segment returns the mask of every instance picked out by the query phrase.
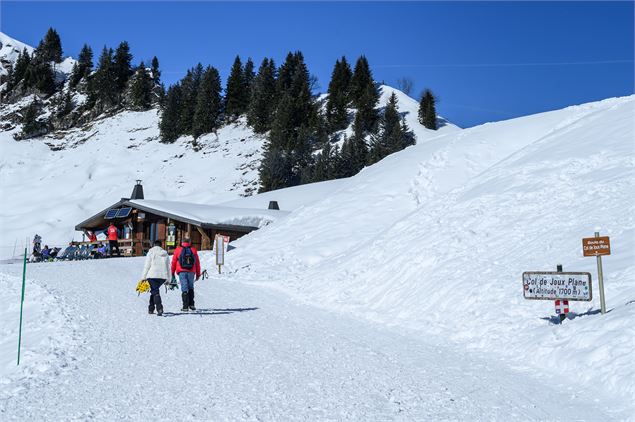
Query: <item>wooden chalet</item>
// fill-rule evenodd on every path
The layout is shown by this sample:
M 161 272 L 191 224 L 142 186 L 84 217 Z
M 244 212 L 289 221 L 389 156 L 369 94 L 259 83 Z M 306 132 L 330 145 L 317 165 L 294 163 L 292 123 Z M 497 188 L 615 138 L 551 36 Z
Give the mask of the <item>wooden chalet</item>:
M 161 241 L 164 248 L 171 252 L 186 236 L 190 237 L 192 245 L 199 250 L 211 250 L 214 237 L 218 234 L 229 236 L 231 241 L 241 237 L 288 214 L 288 212 L 277 210 L 277 203 L 271 203 L 269 209 L 253 209 L 170 201 L 144 199 L 143 188 L 138 180 L 130 198 L 124 198 L 75 226 L 78 231 L 98 233 L 106 230 L 112 221 L 119 230 L 119 245 L 123 254 L 129 256 L 143 256 L 156 240 Z

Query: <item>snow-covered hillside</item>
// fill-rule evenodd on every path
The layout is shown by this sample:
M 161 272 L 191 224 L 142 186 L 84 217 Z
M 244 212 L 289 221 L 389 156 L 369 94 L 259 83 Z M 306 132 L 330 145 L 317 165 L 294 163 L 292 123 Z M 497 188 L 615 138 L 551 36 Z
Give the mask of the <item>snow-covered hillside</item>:
M 0 229 L 3 234 L 0 244 L 0 259 L 12 256 L 16 244 L 21 245 L 36 233 L 42 235 L 46 244 L 60 246 L 81 235 L 74 231 L 75 224 L 118 200 L 129 195 L 136 179 L 142 179 L 147 199 L 174 200 L 207 204 L 225 202 L 253 194 L 259 187 L 258 172 L 265 137 L 254 133 L 244 119 L 199 138 L 194 146 L 192 137 L 183 136 L 170 146 L 159 142 L 158 111 L 134 112 L 126 111 L 110 116 L 104 116 L 82 127 L 53 133 L 43 137 L 16 142 L 13 137 L 21 128 L 14 118 L 32 99 L 27 97 L 15 103 L 0 105 L 0 199 L 13 205 L 0 211 Z M 437 131 L 428 130 L 417 122 L 418 103 L 401 92 L 388 86 L 381 86 L 382 96 L 377 108 L 383 108 L 394 91 L 399 98 L 399 109 L 416 135 L 418 142 L 424 142 L 441 134 L 461 130 L 440 117 L 442 127 Z M 15 59 L 13 52 L 24 45 L 3 35 L 5 57 Z M 58 66 L 60 71 L 70 71 L 71 57 Z M 86 99 L 80 94 L 75 94 L 74 101 L 79 104 Z M 43 118 L 51 113 L 50 107 L 45 107 Z M 294 206 L 304 205 L 304 200 L 295 200 Z
M 626 404 L 635 394 L 635 368 L 633 357 L 635 302 L 635 203 L 634 140 L 635 96 L 602 101 L 449 133 L 394 154 L 339 185 L 324 198 L 295 211 L 290 217 L 237 241 L 227 260 L 237 279 L 269 284 L 305 300 L 386 324 L 405 327 L 469 347 L 472 351 L 504 358 L 517 367 L 548 377 L 550 373 L 584 385 L 600 384 Z M 521 278 L 522 271 L 552 271 L 561 263 L 567 271 L 591 271 L 594 281 L 594 302 L 572 302 L 573 319 L 560 326 L 551 325 L 548 317 L 554 314 L 552 302 L 523 300 Z M 612 240 L 612 255 L 604 259 L 606 295 L 610 312 L 603 316 L 596 314 L 599 306 L 594 258 L 582 258 L 581 238 L 591 236 L 597 227 Z
M 47 243 L 64 244 L 77 235 L 74 231 L 75 224 L 131 193 L 135 179 L 142 179 L 147 199 L 164 199 L 203 203 L 223 202 L 247 194 L 257 188 L 257 169 L 263 140 L 242 123 L 226 126 L 214 134 L 205 135 L 198 140 L 198 151 L 193 149 L 191 139 L 183 138 L 172 144 L 163 144 L 158 141 L 158 117 L 155 109 L 145 112 L 126 112 L 95 122 L 86 128 L 73 130 L 63 134 L 57 140 L 53 137 L 17 142 L 12 139 L 10 131 L 0 133 L 1 156 L 0 161 L 2 180 L 1 192 L 3 201 L 10 202 L 13 206 L 3 208 L 0 218 L 4 247 L 11 247 L 16 239 L 22 244 L 25 236 L 31 237 L 36 232 L 42 235 Z
M 12 38 L 0 31 L 0 76 L 7 75 L 9 69 L 16 61 L 19 54 L 25 50 L 31 55 L 33 55 L 35 49 L 33 47 Z M 57 81 L 61 81 L 67 78 L 71 74 L 73 66 L 76 61 L 70 57 L 65 57 L 61 63 L 52 63 L 52 67 L 55 73 Z

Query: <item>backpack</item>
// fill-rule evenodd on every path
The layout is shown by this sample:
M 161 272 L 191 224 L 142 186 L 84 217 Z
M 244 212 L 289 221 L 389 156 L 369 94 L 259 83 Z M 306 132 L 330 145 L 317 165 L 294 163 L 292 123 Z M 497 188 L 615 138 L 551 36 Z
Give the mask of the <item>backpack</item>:
M 186 269 L 192 269 L 195 264 L 195 257 L 191 247 L 187 246 L 182 249 L 178 259 L 181 268 Z

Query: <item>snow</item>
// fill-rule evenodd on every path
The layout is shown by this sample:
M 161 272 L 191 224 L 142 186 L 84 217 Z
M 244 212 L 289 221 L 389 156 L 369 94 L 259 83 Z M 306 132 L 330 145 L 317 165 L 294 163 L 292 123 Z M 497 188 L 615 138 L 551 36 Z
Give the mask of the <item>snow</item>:
M 0 395 L 0 417 L 3 421 L 46 420 L 224 420 L 268 421 L 291 420 L 616 420 L 628 417 L 601 388 L 581 388 L 555 376 L 538 376 L 506 366 L 497 360 L 468 354 L 450 344 L 410 332 L 383 328 L 374 324 L 301 304 L 278 292 L 217 275 L 195 283 L 198 314 L 178 313 L 180 293 L 161 291 L 166 310 L 163 318 L 147 314 L 148 295 L 136 296 L 134 287 L 143 267 L 143 257 L 28 265 L 27 299 L 39 287 L 48 289 L 50 296 L 64 297 L 63 307 L 76 327 L 66 339 L 63 357 L 26 352 L 20 366 L 5 366 L 3 377 L 12 377 L 13 383 L 3 385 Z M 32 379 L 21 375 L 38 361 L 50 368 Z M 0 266 L 0 272 L 17 279 L 21 266 Z M 33 341 L 35 325 L 24 331 L 24 342 Z
M 557 374 L 580 386 L 601 385 L 631 409 L 635 392 L 635 367 L 632 356 L 635 291 L 632 281 L 635 265 L 633 120 L 635 96 L 607 100 L 478 127 L 435 138 L 388 157 L 349 180 L 326 198 L 294 212 L 290 217 L 233 243 L 236 248 L 225 258 L 237 279 L 270 286 L 310 303 L 394 327 L 407 327 L 428 336 L 440 336 L 477 354 L 493 355 L 523 370 Z M 523 300 L 521 278 L 522 271 L 554 271 L 562 263 L 565 271 L 587 271 L 593 274 L 594 296 L 593 302 L 571 302 L 572 317 L 561 326 L 551 325 L 548 317 L 554 314 L 552 302 Z M 613 242 L 612 255 L 604 258 L 605 285 L 609 314 L 598 316 L 599 300 L 595 259 L 582 257 L 581 238 L 592 236 L 594 227 L 600 225 Z
M 239 207 L 244 208 L 267 208 L 270 201 L 277 201 L 280 210 L 293 211 L 301 207 L 307 206 L 319 200 L 326 198 L 342 186 L 346 184 L 346 179 L 339 179 L 302 185 L 258 194 L 238 199 L 224 203 L 222 205 Z
M 185 219 L 209 224 L 222 225 L 235 225 L 253 227 L 263 227 L 289 214 L 288 212 L 263 209 L 229 207 L 225 206 L 215 206 L 203 204 L 169 201 L 143 200 L 132 200 L 129 202 L 142 208 L 147 207 L 154 210 L 180 216 Z
M 19 54 L 25 49 L 29 52 L 30 56 L 33 52 L 34 48 L 21 42 L 16 40 L 1 32 L 0 33 L 0 75 L 6 75 L 8 72 L 8 66 L 14 64 L 17 59 Z

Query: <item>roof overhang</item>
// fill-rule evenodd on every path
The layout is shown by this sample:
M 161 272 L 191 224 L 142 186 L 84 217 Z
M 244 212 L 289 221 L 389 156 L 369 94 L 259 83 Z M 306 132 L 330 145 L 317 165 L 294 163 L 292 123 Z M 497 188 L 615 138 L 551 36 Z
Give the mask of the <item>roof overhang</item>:
M 210 229 L 234 231 L 248 233 L 260 228 L 256 226 L 251 226 L 224 224 L 217 224 L 204 222 L 168 212 L 129 200 L 126 197 L 121 200 L 80 223 L 74 227 L 76 231 L 91 230 L 102 228 L 114 220 L 106 220 L 104 217 L 107 211 L 113 208 L 127 206 L 135 209 L 178 221 L 186 223 L 205 229 Z

